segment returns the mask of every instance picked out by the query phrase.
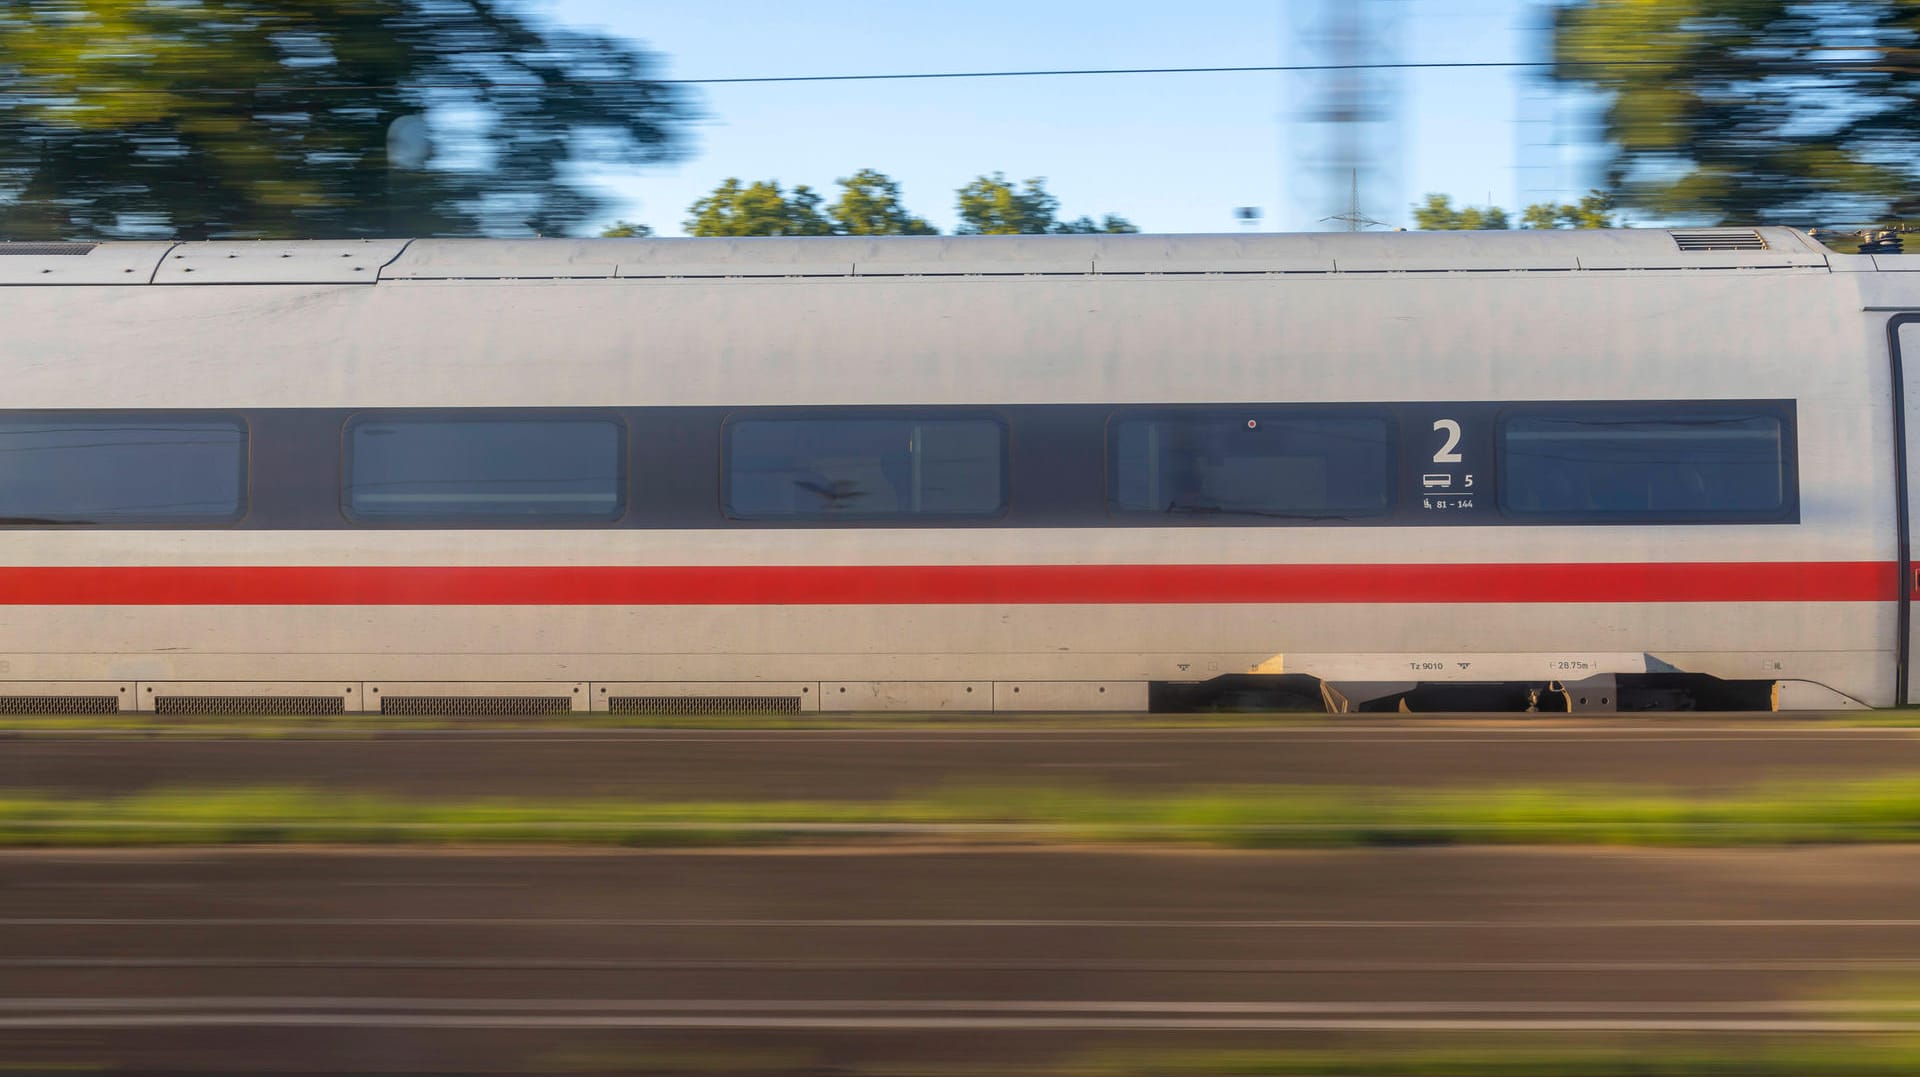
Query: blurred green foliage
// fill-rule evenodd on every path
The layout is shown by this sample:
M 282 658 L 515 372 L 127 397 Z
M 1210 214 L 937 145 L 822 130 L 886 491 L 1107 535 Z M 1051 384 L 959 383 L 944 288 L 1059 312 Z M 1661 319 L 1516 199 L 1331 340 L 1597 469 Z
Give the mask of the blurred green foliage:
M 833 234 L 833 227 L 820 209 L 822 198 L 807 185 L 797 185 L 789 196 L 776 181 L 760 181 L 746 184 L 730 176 L 711 193 L 692 204 L 683 226 L 689 235 L 711 237 L 734 236 L 817 236 Z
M 1618 226 L 1613 213 L 1614 199 L 1610 193 L 1592 189 L 1576 203 L 1541 203 L 1528 206 L 1522 213 L 1522 226 L 1532 229 L 1604 229 Z
M 0 4 L 0 235 L 15 239 L 145 236 L 179 238 L 562 233 L 604 212 L 605 202 L 579 176 L 582 163 L 656 163 L 679 155 L 695 109 L 682 89 L 654 81 L 655 56 L 625 40 L 540 25 L 504 0 L 6 0 Z
M 1920 0 L 1579 0 L 1559 9 L 1555 31 L 1555 77 L 1606 93 L 1603 133 L 1612 150 L 1608 183 L 1624 205 L 1657 217 L 1734 224 L 1800 224 L 1872 220 L 1920 211 Z
M 977 177 L 957 192 L 957 205 L 961 223 L 957 230 L 962 234 L 1035 234 L 1048 232 L 1057 219 L 1058 200 L 1045 190 L 1043 178 L 1028 179 L 1023 188 L 1014 186 L 1001 172 Z
M 1421 231 L 1462 230 L 1489 230 L 1506 229 L 1511 226 L 1506 211 L 1496 206 L 1480 207 L 1453 207 L 1450 195 L 1429 192 L 1423 203 L 1412 207 L 1416 226 Z
M 1057 218 L 1058 200 L 1045 187 L 1045 178 L 1030 178 L 1017 187 L 1000 172 L 977 177 L 957 192 L 957 205 L 960 223 L 956 231 L 962 235 L 1136 233 L 1140 230 L 1127 219 L 1108 214 L 1100 223 L 1086 217 L 1064 222 Z
M 863 168 L 850 177 L 839 179 L 843 194 L 828 210 L 838 234 L 859 236 L 932 235 L 937 231 L 923 219 L 908 212 L 902 204 L 898 182 L 875 170 Z
M 1528 206 L 1522 213 L 1520 226 L 1531 229 L 1604 229 L 1618 226 L 1613 214 L 1613 197 L 1605 192 L 1593 189 L 1577 203 L 1567 204 L 1540 203 Z M 1431 193 L 1412 209 L 1416 225 L 1422 231 L 1507 229 L 1513 226 L 1508 211 L 1496 206 L 1455 208 L 1449 195 Z
M 197 843 L 498 842 L 702 846 L 905 835 L 953 841 L 1057 841 L 1114 844 L 1182 844 L 1234 848 L 1293 848 L 1473 844 L 1496 845 L 1752 846 L 1818 843 L 1920 842 L 1920 779 L 1902 775 L 1818 784 L 1765 786 L 1728 795 L 1688 796 L 1643 789 L 1481 786 L 1423 789 L 1263 786 L 1143 793 L 1070 786 L 973 786 L 874 802 L 822 801 L 479 800 L 431 801 L 282 788 L 157 791 L 96 800 L 25 794 L 0 798 L 0 846 L 193 844 Z
M 692 205 L 683 226 L 690 236 L 804 236 L 827 235 L 871 236 L 934 235 L 937 229 L 905 208 L 898 182 L 877 170 L 865 168 L 837 180 L 842 195 L 829 205 L 808 185 L 796 185 L 789 194 L 774 180 L 745 183 L 731 177 Z M 1111 214 L 1098 221 L 1086 216 L 1064 221 L 1057 216 L 1058 200 L 1045 189 L 1044 179 L 1031 179 L 1019 188 L 996 173 L 980 176 L 958 191 L 959 234 L 1066 234 L 1137 233 L 1139 229 L 1125 219 Z
M 1137 234 L 1141 230 L 1128 219 L 1112 214 L 1107 214 L 1097 221 L 1085 215 L 1075 219 L 1058 221 L 1048 230 L 1051 234 Z

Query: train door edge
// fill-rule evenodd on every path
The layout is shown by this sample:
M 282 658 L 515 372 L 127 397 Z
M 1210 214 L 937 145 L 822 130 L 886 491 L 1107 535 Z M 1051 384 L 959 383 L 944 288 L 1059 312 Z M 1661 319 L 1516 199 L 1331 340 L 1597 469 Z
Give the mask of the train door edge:
M 1920 450 L 1920 441 L 1908 437 L 1907 414 L 1920 414 L 1920 311 L 1897 313 L 1888 320 L 1887 333 L 1892 381 L 1895 462 L 1898 578 L 1896 628 L 1896 677 L 1895 706 L 1905 706 L 1920 696 L 1920 686 L 1913 683 L 1920 670 L 1911 653 L 1916 635 L 1913 624 L 1915 583 L 1912 550 L 1911 521 L 1916 509 L 1911 500 L 1915 493 L 1909 475 L 1920 468 L 1912 453 Z M 1904 372 L 1902 342 L 1908 343 L 1917 367 L 1912 380 Z

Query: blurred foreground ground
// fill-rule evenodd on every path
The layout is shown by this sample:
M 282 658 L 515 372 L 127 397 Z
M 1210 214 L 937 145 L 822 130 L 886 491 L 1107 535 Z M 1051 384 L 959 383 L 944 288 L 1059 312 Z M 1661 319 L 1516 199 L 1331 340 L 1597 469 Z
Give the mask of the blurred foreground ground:
M 1683 1033 L 1720 1040 L 1920 1032 L 1913 1009 L 1877 1010 L 1860 996 L 1892 981 L 1920 982 L 1920 848 L 1673 851 L 1412 850 L 1316 853 L 834 850 L 777 853 L 254 851 L 0 853 L 0 1058 L 11 1064 L 221 1072 L 673 1072 L 737 1068 L 743 1047 L 791 1062 L 796 1073 L 900 1072 L 938 1063 L 954 1074 L 995 1063 L 1037 1072 L 1102 1048 L 1300 1047 L 1511 1035 L 1636 1038 L 1645 1049 Z
M 1819 1072 L 1897 1074 L 1920 1046 L 1920 844 L 1717 848 L 1369 848 L 1314 851 L 1072 847 L 1043 843 L 937 846 L 900 841 L 725 849 L 269 847 L 0 850 L 0 1067 L 127 1073 L 1171 1074 L 1175 1073 L 1598 1074 L 1585 1052 L 1694 1067 L 1633 1073 L 1730 1073 Z M 1920 771 L 1920 738 L 1911 730 L 1672 722 L 1334 725 L 1275 730 L 855 731 L 281 738 L 23 738 L 3 743 L 0 785 L 99 796 L 159 787 L 286 784 L 407 796 L 905 797 L 952 781 L 1095 782 L 1110 790 L 1316 783 L 1377 786 L 1600 782 L 1708 792 L 1762 780 L 1837 781 Z M 1231 1067 L 1207 1060 L 1219 1050 L 1245 1051 Z

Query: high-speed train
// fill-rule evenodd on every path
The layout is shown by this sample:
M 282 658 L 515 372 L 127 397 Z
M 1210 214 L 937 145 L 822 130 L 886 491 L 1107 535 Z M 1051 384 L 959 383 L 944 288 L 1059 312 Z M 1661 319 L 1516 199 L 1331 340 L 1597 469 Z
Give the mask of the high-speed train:
M 0 244 L 0 712 L 503 714 L 561 712 L 1112 711 L 1183 705 L 1216 689 L 1309 691 L 1336 709 L 1510 705 L 1581 710 L 1666 706 L 1825 708 L 1898 705 L 1914 697 L 1911 437 L 1920 360 L 1920 255 L 1838 255 L 1789 228 L 1455 234 Z

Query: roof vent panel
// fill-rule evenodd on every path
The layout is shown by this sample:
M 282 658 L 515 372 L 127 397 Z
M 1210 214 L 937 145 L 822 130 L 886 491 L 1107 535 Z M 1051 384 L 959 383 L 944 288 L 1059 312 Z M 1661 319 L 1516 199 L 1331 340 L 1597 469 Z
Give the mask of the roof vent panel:
M 164 254 L 174 247 L 172 242 L 114 242 L 101 244 L 57 242 L 0 242 L 0 286 L 25 285 L 147 285 Z
M 83 256 L 92 252 L 98 244 L 86 243 L 72 243 L 0 242 L 0 256 Z
M 159 715 L 216 716 L 319 716 L 345 714 L 345 699 L 337 695 L 320 696 L 263 695 L 259 696 L 221 695 L 195 696 L 183 695 L 166 695 L 153 698 L 153 711 Z
M 481 716 L 531 716 L 569 713 L 574 702 L 570 696 L 398 696 L 388 695 L 380 700 L 381 713 L 388 715 L 450 717 Z
M 608 711 L 617 714 L 678 716 L 717 715 L 776 715 L 801 714 L 805 710 L 801 696 L 778 696 L 663 695 L 659 696 L 609 696 Z
M 119 697 L 114 695 L 0 695 L 0 715 L 72 715 L 117 713 L 119 709 Z
M 1758 231 L 1753 229 L 1724 228 L 1718 229 L 1669 230 L 1670 235 L 1681 252 L 1741 251 L 1760 251 L 1768 249 L 1768 245 Z

